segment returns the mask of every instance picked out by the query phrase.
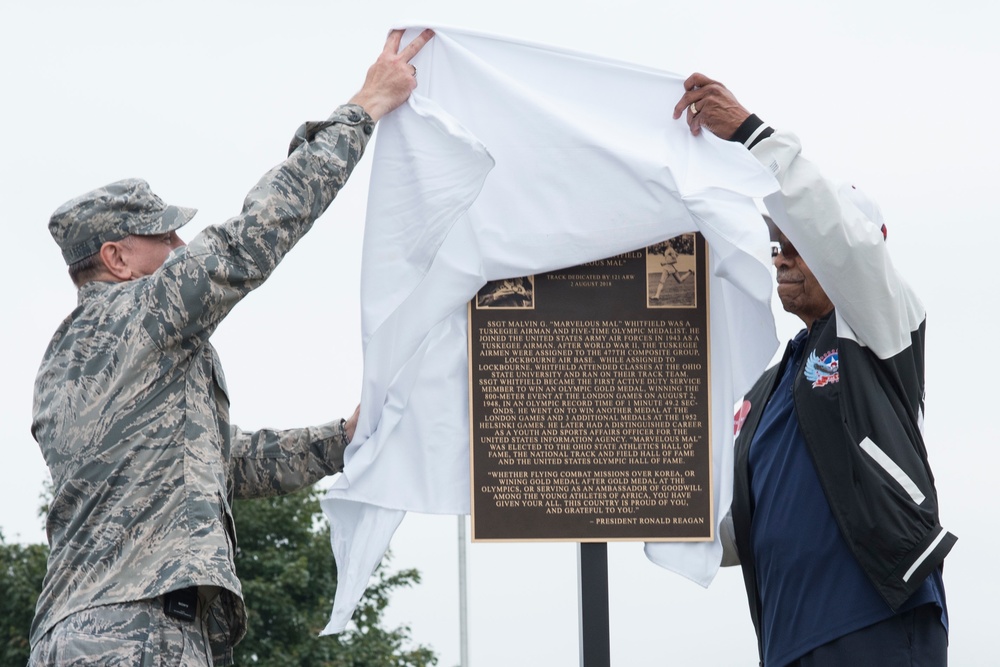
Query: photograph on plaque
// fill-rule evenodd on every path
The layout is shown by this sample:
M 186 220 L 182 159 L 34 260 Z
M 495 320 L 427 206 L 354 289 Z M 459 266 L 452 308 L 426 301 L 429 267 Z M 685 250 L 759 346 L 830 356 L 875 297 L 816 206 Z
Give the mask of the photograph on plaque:
M 696 281 L 690 279 L 697 273 L 696 239 L 693 233 L 678 236 L 646 249 L 648 307 L 659 308 L 696 307 L 697 303 Z
M 489 282 L 469 304 L 470 429 L 473 541 L 701 541 L 713 539 L 713 530 L 707 246 L 701 234 L 687 233 L 635 251 L 544 274 Z
M 534 307 L 534 276 L 492 281 L 488 282 L 478 293 L 475 302 L 477 308 L 492 308 L 529 309 Z

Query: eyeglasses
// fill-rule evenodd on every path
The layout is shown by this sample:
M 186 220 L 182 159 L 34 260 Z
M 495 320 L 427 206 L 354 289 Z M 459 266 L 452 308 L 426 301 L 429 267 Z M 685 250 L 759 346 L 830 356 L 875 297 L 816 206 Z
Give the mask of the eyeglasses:
M 780 253 L 785 259 L 790 260 L 797 258 L 799 254 L 792 244 L 790 244 L 786 239 L 785 241 L 771 242 L 771 256 L 773 260 Z

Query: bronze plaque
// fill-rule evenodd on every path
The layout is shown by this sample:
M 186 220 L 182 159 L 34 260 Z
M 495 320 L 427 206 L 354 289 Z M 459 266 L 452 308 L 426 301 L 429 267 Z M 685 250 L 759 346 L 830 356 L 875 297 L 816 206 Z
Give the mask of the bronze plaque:
M 470 304 L 469 330 L 473 540 L 693 541 L 713 539 L 707 247 L 701 234 L 689 233 L 637 251 L 555 272 L 487 283 Z

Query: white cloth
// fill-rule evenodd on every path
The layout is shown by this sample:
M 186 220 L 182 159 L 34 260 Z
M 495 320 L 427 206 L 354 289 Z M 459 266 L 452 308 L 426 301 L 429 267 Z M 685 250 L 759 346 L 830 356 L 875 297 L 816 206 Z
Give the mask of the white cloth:
M 731 501 L 733 405 L 769 362 L 778 344 L 770 308 L 771 282 L 767 230 L 752 199 L 776 190 L 774 179 L 744 148 L 707 134 L 693 138 L 683 120 L 671 120 L 672 108 L 684 91 L 681 76 L 586 55 L 451 29 L 436 29 L 436 36 L 413 61 L 419 72 L 419 86 L 408 102 L 380 122 L 372 168 L 362 266 L 364 373 L 360 421 L 342 473 L 321 503 L 331 524 L 339 580 L 333 612 L 324 634 L 343 630 L 406 511 L 467 515 L 470 503 L 467 329 L 467 303 L 487 280 L 541 273 L 638 249 L 684 232 L 701 231 L 709 243 L 714 505 L 723 516 Z M 648 544 L 645 551 L 653 562 L 707 585 L 720 565 L 721 545 L 716 543 Z

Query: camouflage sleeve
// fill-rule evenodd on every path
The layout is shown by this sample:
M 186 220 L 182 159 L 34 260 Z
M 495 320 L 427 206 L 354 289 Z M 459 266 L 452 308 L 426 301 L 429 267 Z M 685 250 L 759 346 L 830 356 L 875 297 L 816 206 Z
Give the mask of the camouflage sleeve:
M 161 348 L 180 345 L 195 347 L 209 337 L 218 324 L 243 297 L 265 281 L 288 251 L 296 244 L 331 203 L 361 157 L 375 125 L 360 106 L 344 104 L 325 122 L 304 124 L 296 133 L 287 159 L 263 176 L 247 196 L 240 214 L 223 224 L 206 228 L 187 245 L 173 252 L 161 269 L 151 277 L 145 297 L 143 326 Z
M 230 478 L 236 498 L 257 498 L 293 493 L 343 469 L 343 456 L 347 443 L 341 420 L 319 426 L 298 429 L 280 430 L 263 429 L 252 433 L 243 431 L 233 424 L 231 428 L 231 448 Z

